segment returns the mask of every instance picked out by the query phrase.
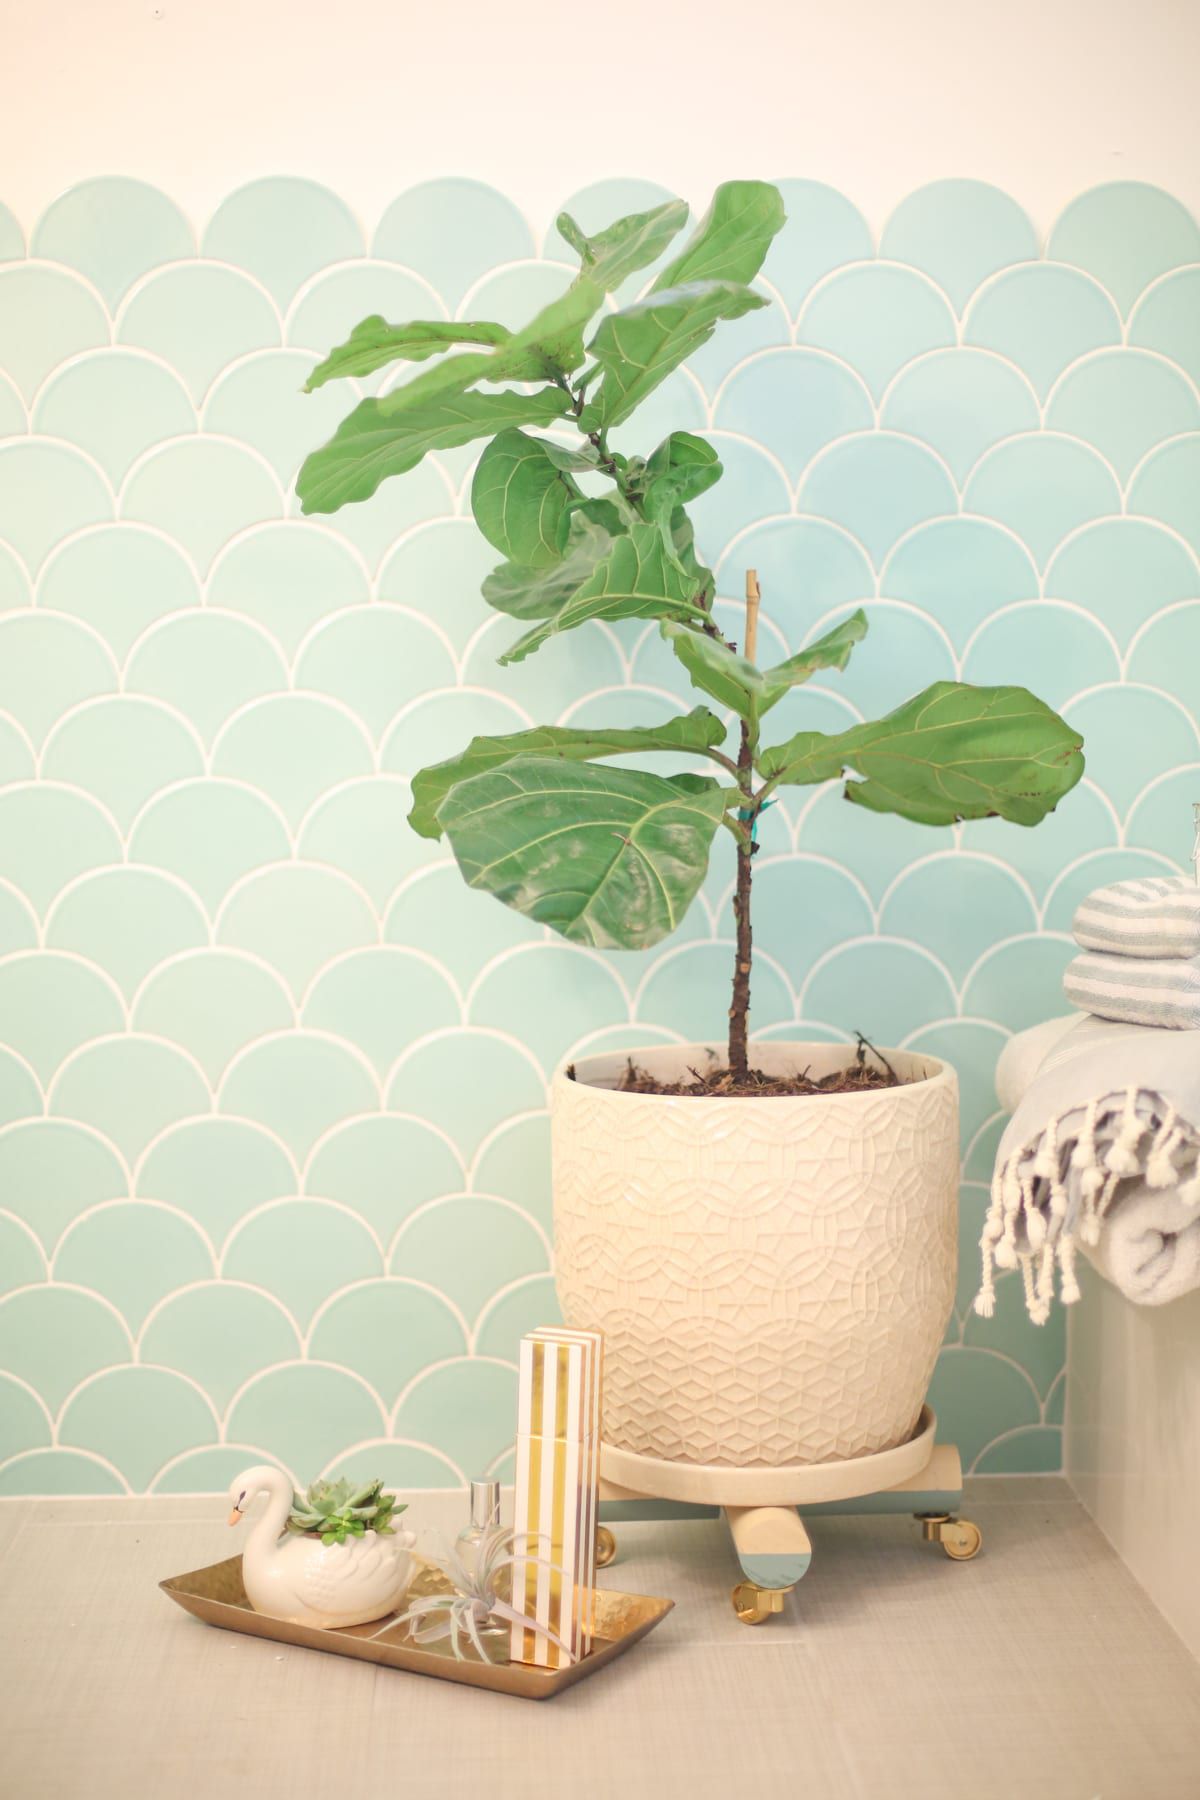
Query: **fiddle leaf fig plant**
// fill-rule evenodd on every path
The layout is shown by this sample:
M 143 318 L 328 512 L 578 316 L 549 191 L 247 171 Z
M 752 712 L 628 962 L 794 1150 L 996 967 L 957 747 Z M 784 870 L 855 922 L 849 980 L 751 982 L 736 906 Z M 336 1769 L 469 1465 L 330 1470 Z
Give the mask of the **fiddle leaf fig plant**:
M 675 930 L 702 883 L 717 832 L 732 839 L 736 939 L 728 1051 L 733 1079 L 746 1081 L 752 948 L 751 891 L 760 816 L 780 788 L 844 780 L 849 803 L 935 826 L 993 817 L 1035 826 L 1082 776 L 1081 737 L 1027 689 L 938 682 L 883 718 L 832 735 L 810 730 L 769 743 L 763 729 L 771 708 L 820 670 L 842 670 L 869 627 L 861 609 L 772 667 L 754 661 L 757 580 L 749 574 L 747 625 L 740 648 L 718 624 L 715 577 L 700 559 L 688 507 L 722 478 L 722 463 L 706 438 L 677 429 L 641 457 L 616 449 L 609 436 L 721 325 L 768 304 L 752 283 L 785 216 L 779 190 L 759 181 L 731 181 L 718 188 L 706 216 L 637 300 L 617 305 L 614 292 L 665 255 L 689 216 L 681 200 L 620 219 L 591 237 L 565 212 L 556 227 L 581 264 L 571 284 L 518 332 L 491 322 L 365 320 L 311 373 L 308 389 L 409 361 L 431 364 L 382 396 L 361 399 L 328 442 L 305 460 L 296 487 L 306 515 L 368 499 L 386 478 L 411 470 L 428 454 L 484 439 L 470 498 L 478 529 L 503 559 L 483 583 L 483 600 L 521 626 L 499 661 L 516 664 L 590 621 L 653 620 L 694 687 L 712 703 L 643 728 L 547 727 L 473 740 L 461 753 L 415 774 L 410 825 L 426 838 L 447 837 L 466 882 L 576 943 L 619 950 L 645 950 Z M 656 774 L 614 760 L 650 752 L 694 755 L 708 772 Z

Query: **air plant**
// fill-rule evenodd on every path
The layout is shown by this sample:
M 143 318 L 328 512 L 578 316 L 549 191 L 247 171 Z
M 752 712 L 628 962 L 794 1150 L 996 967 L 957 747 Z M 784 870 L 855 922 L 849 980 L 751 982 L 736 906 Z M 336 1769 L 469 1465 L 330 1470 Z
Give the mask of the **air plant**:
M 292 1507 L 285 1526 L 288 1531 L 297 1534 L 320 1535 L 324 1545 L 345 1544 L 349 1536 L 362 1537 L 369 1528 L 382 1536 L 394 1533 L 392 1520 L 406 1509 L 406 1503 L 399 1502 L 394 1494 L 383 1492 L 382 1479 L 376 1479 L 357 1487 L 344 1478 L 336 1481 L 320 1480 L 313 1482 L 304 1495 L 294 1491 Z
M 549 1638 L 570 1656 L 569 1648 L 550 1629 L 516 1610 L 510 1600 L 511 1570 L 516 1560 L 513 1529 L 497 1526 L 483 1533 L 469 1562 L 455 1551 L 431 1558 L 451 1585 L 451 1591 L 428 1595 L 412 1602 L 399 1620 L 410 1627 L 412 1642 L 422 1645 L 448 1640 L 456 1660 L 466 1660 L 460 1639 L 468 1638 L 481 1661 L 490 1661 L 481 1633 L 505 1629 L 514 1622 Z M 521 1553 L 519 1563 L 557 1568 Z

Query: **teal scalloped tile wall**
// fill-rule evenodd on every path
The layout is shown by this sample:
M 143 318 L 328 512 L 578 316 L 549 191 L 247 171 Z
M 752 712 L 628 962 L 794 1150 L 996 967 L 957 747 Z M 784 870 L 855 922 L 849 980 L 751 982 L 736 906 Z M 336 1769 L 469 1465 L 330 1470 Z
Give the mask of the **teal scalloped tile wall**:
M 520 1332 L 554 1315 L 544 1086 L 554 1063 L 591 1045 L 720 1035 L 729 949 L 729 869 L 720 859 L 679 936 L 641 960 L 575 950 L 464 891 L 444 853 L 405 828 L 409 773 L 474 733 L 557 720 L 641 721 L 690 696 L 651 628 L 590 630 L 501 675 L 494 660 L 510 629 L 476 593 L 488 562 L 469 521 L 470 451 L 453 452 L 334 519 L 302 521 L 291 488 L 302 454 L 327 434 L 351 396 L 299 393 L 312 361 L 365 314 L 523 316 L 566 279 L 569 255 L 554 231 L 481 183 L 446 179 L 398 195 L 371 238 L 338 195 L 306 179 L 257 180 L 228 198 L 202 230 L 151 186 L 102 177 L 62 196 L 26 237 L 0 206 L 0 1493 L 212 1490 L 263 1454 L 303 1477 L 348 1464 L 406 1486 L 443 1485 L 506 1462 Z M 765 583 L 764 639 L 782 653 L 868 599 L 873 630 L 844 678 L 819 677 L 793 715 L 832 728 L 891 705 L 936 677 L 1029 681 L 1088 733 L 1089 777 L 1040 832 L 984 824 L 937 836 L 806 790 L 770 814 L 759 879 L 756 1029 L 765 1037 L 871 1035 L 949 1057 L 963 1083 L 962 1278 L 932 1398 L 975 1470 L 1056 1469 L 1060 1453 L 1063 1323 L 1033 1329 L 1008 1282 L 994 1321 L 971 1316 L 975 1247 L 998 1129 L 991 1073 L 1006 1035 L 1057 1011 L 1072 905 L 1092 883 L 1184 865 L 1200 771 L 1196 675 L 1200 644 L 1200 231 L 1174 198 L 1131 182 L 1094 188 L 1068 206 L 1043 245 L 1014 199 L 977 181 L 939 181 L 904 200 L 876 242 L 850 198 L 813 181 L 784 183 L 790 218 L 759 283 L 770 305 L 716 339 L 658 395 L 629 441 L 644 449 L 669 422 L 710 432 L 728 472 L 698 507 L 701 536 L 731 604 L 751 563 Z M 650 182 L 601 182 L 573 202 L 586 227 L 662 194 Z

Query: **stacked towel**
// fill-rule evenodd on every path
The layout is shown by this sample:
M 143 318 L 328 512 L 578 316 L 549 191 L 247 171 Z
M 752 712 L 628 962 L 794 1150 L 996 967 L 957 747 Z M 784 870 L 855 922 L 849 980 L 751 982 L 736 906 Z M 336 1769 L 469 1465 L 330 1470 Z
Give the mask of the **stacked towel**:
M 1162 877 L 1118 882 L 1099 889 L 1080 904 L 1073 919 L 1074 938 L 1083 949 L 1137 958 L 1192 958 L 1200 955 L 1200 885 L 1185 877 Z
M 1161 1305 L 1200 1285 L 1200 1033 L 1168 1031 L 1079 1017 L 1049 1023 L 1019 1035 L 1005 1050 L 997 1075 L 998 1094 L 1013 1116 L 1001 1140 L 982 1239 L 983 1278 L 975 1309 L 986 1318 L 994 1311 L 994 1269 L 1021 1269 L 1029 1314 L 1037 1324 L 1048 1319 L 1058 1273 L 1060 1299 L 1068 1305 L 1080 1297 L 1074 1262 L 1080 1249 L 1132 1300 L 1144 1305 Z
M 1081 903 L 1074 917 L 1073 934 L 1082 951 L 1069 965 L 1064 977 L 1064 995 L 1073 1006 L 1107 1020 L 1182 1031 L 1200 1028 L 1200 887 L 1184 877 L 1126 880 L 1101 888 Z

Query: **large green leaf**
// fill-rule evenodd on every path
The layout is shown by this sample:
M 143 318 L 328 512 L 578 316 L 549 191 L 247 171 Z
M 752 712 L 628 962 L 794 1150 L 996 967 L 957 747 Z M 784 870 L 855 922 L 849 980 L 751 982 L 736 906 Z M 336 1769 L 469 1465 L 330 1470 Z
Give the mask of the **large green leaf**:
M 346 503 L 369 499 L 385 478 L 413 469 L 428 452 L 460 445 L 482 436 L 491 436 L 511 426 L 549 424 L 570 409 L 570 397 L 559 388 L 545 388 L 533 393 L 507 391 L 490 395 L 471 391 L 415 394 L 416 382 L 380 399 L 365 399 L 346 417 L 330 441 L 305 459 L 296 485 L 304 514 L 333 512 Z
M 561 213 L 556 222 L 559 233 L 580 256 L 584 273 L 610 293 L 628 277 L 655 261 L 686 222 L 689 209 L 686 202 L 674 199 L 648 211 L 623 217 L 593 236 L 587 236 L 568 212 Z
M 645 463 L 642 484 L 647 494 L 657 485 L 673 480 L 677 483 L 676 503 L 686 503 L 703 492 L 719 478 L 721 467 L 716 451 L 706 439 L 685 430 L 672 433 L 657 446 Z
M 416 321 L 394 326 L 379 315 L 372 315 L 355 326 L 347 342 L 334 349 L 310 374 L 304 392 L 312 392 L 331 379 L 366 375 L 396 360 L 423 361 L 459 343 L 497 347 L 508 343 L 512 334 L 504 326 L 490 322 L 462 323 L 446 321 Z
M 749 718 L 763 694 L 763 676 L 753 664 L 717 639 L 670 620 L 665 620 L 659 629 L 686 670 L 693 684 L 745 719 Z
M 552 637 L 595 619 L 658 618 L 666 617 L 703 619 L 705 614 L 691 603 L 696 586 L 667 556 L 659 532 L 649 524 L 635 524 L 627 535 L 617 538 L 592 573 L 556 613 L 519 639 L 499 660 L 503 664 L 522 661 Z
M 471 382 L 483 380 L 493 383 L 514 381 L 561 380 L 584 361 L 583 331 L 604 303 L 604 287 L 584 269 L 563 293 L 545 305 L 528 324 L 511 334 L 505 343 L 489 355 L 478 358 L 478 367 L 469 373 Z
M 672 523 L 678 512 L 720 480 L 723 469 L 716 452 L 706 440 L 686 432 L 675 432 L 661 443 L 647 461 L 643 477 L 642 508 L 645 517 L 658 526 L 670 555 L 679 556 Z
M 579 367 L 584 359 L 583 331 L 604 303 L 604 286 L 585 269 L 562 294 L 550 302 L 495 355 L 493 368 L 485 378 L 491 380 L 509 380 L 562 377 Z M 535 370 L 534 376 L 529 373 L 531 365 Z
M 705 707 L 697 707 L 687 714 L 673 717 L 656 726 L 592 730 L 561 727 L 541 727 L 507 736 L 476 736 L 461 754 L 419 771 L 412 782 L 413 805 L 408 822 L 422 837 L 437 838 L 443 834 L 437 814 L 447 794 L 460 782 L 521 757 L 530 755 L 576 761 L 652 751 L 690 752 L 700 754 L 724 742 L 725 728 Z
M 855 645 L 865 637 L 869 626 L 866 614 L 860 609 L 815 642 L 783 662 L 763 671 L 763 693 L 759 708 L 760 713 L 765 712 L 792 688 L 808 681 L 816 671 L 828 668 L 844 669 Z
M 458 343 L 484 345 L 486 349 L 450 357 L 405 385 L 404 391 L 415 398 L 450 391 L 461 393 L 483 381 L 495 384 L 522 381 L 559 380 L 584 361 L 583 331 L 603 304 L 604 288 L 584 272 L 558 297 L 544 306 L 529 324 L 514 333 L 494 323 L 414 322 L 392 327 L 378 315 L 359 324 L 345 345 L 334 351 L 309 379 L 309 390 L 336 375 L 364 374 L 394 359 L 423 360 Z
M 460 354 L 446 356 L 414 376 L 384 398 L 413 406 L 439 396 L 461 394 L 478 384 L 495 365 L 498 352 L 484 351 L 467 351 Z M 540 370 L 529 368 L 526 379 L 538 380 Z
M 700 280 L 726 280 L 744 284 L 751 281 L 762 265 L 771 242 L 786 218 L 781 194 L 773 185 L 757 181 L 732 181 L 718 186 L 708 211 L 682 251 L 657 278 L 651 291 L 659 291 Z
M 1081 737 L 1047 705 L 1021 687 L 976 687 L 941 681 L 881 719 L 832 736 L 807 731 L 765 752 L 759 762 L 760 773 L 794 786 L 834 779 L 848 769 L 860 778 L 847 784 L 846 795 L 853 803 L 932 825 L 997 816 L 1021 825 L 1036 825 L 1079 780 L 1084 768 Z
M 695 547 L 694 528 L 689 515 L 682 507 L 673 513 L 671 520 L 671 534 L 677 558 L 685 573 L 695 585 L 698 604 L 703 596 L 710 600 L 715 592 L 716 583 L 714 573 L 700 559 Z
M 466 882 L 575 942 L 600 948 L 639 950 L 652 946 L 676 928 L 704 878 L 712 839 L 728 800 L 718 782 L 676 781 L 636 771 L 537 757 L 524 757 L 455 785 L 438 812 Z
M 587 498 L 582 498 L 573 505 L 572 516 L 586 518 L 605 530 L 612 537 L 623 535 L 639 522 L 639 515 L 615 487 L 610 494 Z
M 562 560 L 540 571 L 509 561 L 500 565 L 485 578 L 481 589 L 484 600 L 495 609 L 521 619 L 548 618 L 557 613 L 585 582 L 612 547 L 610 532 L 589 514 L 579 510 L 571 518 L 566 548 Z
M 737 282 L 713 281 L 679 286 L 653 295 L 603 319 L 589 347 L 604 377 L 582 411 L 581 424 L 588 431 L 609 428 L 624 419 L 683 361 L 709 340 L 719 320 L 733 319 L 767 304 L 765 299 Z
M 661 632 L 687 670 L 693 684 L 746 719 L 766 712 L 792 687 L 808 680 L 816 670 L 828 667 L 844 668 L 854 644 L 866 634 L 867 620 L 861 610 L 805 650 L 767 671 L 760 671 L 757 666 L 716 639 L 669 620 L 662 623 Z
M 598 451 L 588 441 L 581 441 L 575 446 L 565 446 L 550 438 L 538 439 L 546 455 L 558 469 L 570 472 L 585 472 L 594 471 L 599 467 L 601 459 Z
M 567 541 L 571 503 L 579 497 L 579 489 L 569 475 L 559 469 L 547 453 L 543 441 L 514 428 L 499 433 L 483 452 L 474 477 L 471 492 L 472 511 L 481 532 L 506 557 L 533 570 L 543 569 L 561 560 Z

